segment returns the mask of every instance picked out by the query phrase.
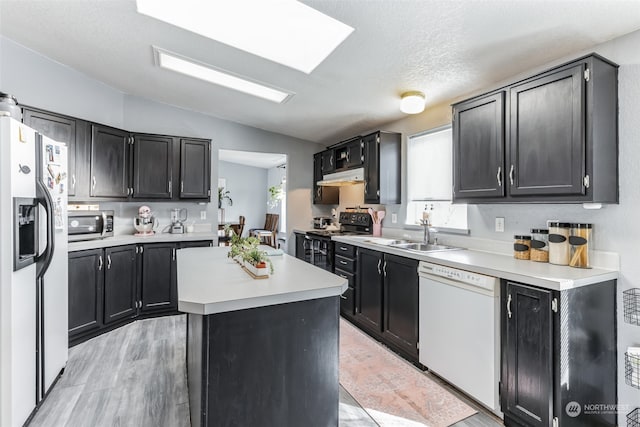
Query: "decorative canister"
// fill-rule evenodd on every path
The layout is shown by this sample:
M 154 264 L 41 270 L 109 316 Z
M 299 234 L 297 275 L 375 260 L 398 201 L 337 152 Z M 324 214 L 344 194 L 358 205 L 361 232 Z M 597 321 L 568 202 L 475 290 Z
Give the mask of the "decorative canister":
M 551 222 L 549 225 L 549 233 L 548 237 L 549 245 L 549 263 L 560 265 L 568 265 L 570 260 L 570 247 L 569 240 L 571 223 L 555 222 Z
M 549 252 L 548 237 L 549 231 L 546 229 L 531 229 L 532 236 L 530 254 L 530 260 L 538 262 L 549 262 Z
M 0 115 L 7 115 L 19 121 L 22 119 L 22 113 L 21 108 L 18 104 L 16 98 L 9 94 L 3 93 L 5 92 L 0 92 Z
M 586 268 L 591 268 L 589 256 L 590 248 L 590 243 L 592 231 L 592 224 L 583 223 L 583 224 L 578 223 L 576 224 L 571 224 L 571 231 L 569 241 L 571 248 L 571 256 L 569 264 L 571 267 Z
M 531 236 L 525 235 L 514 235 L 514 258 L 519 259 L 526 260 L 530 259 L 530 252 Z

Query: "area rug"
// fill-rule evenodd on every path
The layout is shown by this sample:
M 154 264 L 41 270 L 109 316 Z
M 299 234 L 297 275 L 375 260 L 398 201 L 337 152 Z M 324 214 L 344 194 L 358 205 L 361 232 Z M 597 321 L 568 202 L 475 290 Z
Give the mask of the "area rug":
M 341 384 L 380 426 L 389 427 L 394 426 L 419 427 L 417 426 L 442 427 L 449 426 L 476 413 L 474 409 L 467 405 L 441 386 L 426 376 L 423 372 L 390 351 L 343 319 L 340 319 L 340 359 L 339 372 Z

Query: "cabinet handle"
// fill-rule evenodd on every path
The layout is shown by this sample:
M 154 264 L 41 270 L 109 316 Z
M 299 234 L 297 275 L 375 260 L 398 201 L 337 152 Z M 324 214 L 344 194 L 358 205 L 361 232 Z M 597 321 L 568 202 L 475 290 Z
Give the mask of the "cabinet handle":
M 168 182 L 168 191 L 170 195 L 172 191 L 172 182 L 170 179 Z
M 182 194 L 184 191 L 184 183 L 185 182 L 181 181 L 181 190 L 180 190 Z
M 111 267 L 111 260 L 110 255 L 107 255 L 107 269 L 110 269 Z
M 385 277 L 387 276 L 386 267 L 387 263 L 385 260 L 383 267 L 383 272 Z
M 500 187 L 502 186 L 501 171 L 501 166 L 499 166 L 497 171 L 497 175 L 496 175 L 498 186 Z
M 347 248 L 345 247 L 340 247 L 339 249 L 343 251 L 347 251 Z
M 346 300 L 347 300 L 347 297 L 343 295 L 340 295 L 340 298 Z
M 347 163 L 350 163 L 350 152 L 347 152 L 346 155 L 346 159 Z
M 514 165 L 512 164 L 510 168 L 509 177 L 510 181 L 510 185 L 513 186 L 514 184 Z
M 380 276 L 382 273 L 381 268 L 381 264 L 382 260 L 380 259 L 379 259 L 377 267 L 378 273 Z
M 317 190 L 317 194 L 318 198 L 321 197 L 321 187 L 318 187 Z
M 330 166 L 333 166 L 333 155 L 331 155 L 330 158 Z
M 95 189 L 96 184 L 96 180 L 95 176 L 92 176 L 92 189 Z
M 175 261 L 176 259 L 176 249 L 174 249 L 176 248 L 172 249 L 172 260 Z
M 346 275 L 340 274 L 338 275 L 343 278 L 348 279 Z
M 368 180 L 365 180 L 364 192 L 366 196 L 368 193 Z
M 347 265 L 347 262 L 345 261 L 340 260 L 340 262 L 339 260 L 340 264 L 345 265 Z
M 100 271 L 101 271 L 103 267 L 103 259 L 101 255 L 99 256 L 98 269 Z
M 506 307 L 509 320 L 512 317 L 511 306 L 512 297 L 511 294 L 508 294 L 507 302 Z
M 74 188 L 75 190 L 76 182 L 75 174 L 72 174 L 71 178 L 72 188 Z

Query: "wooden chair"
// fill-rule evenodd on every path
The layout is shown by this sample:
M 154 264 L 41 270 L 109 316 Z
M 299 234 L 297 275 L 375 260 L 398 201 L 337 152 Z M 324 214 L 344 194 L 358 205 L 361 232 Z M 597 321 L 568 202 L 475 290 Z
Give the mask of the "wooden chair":
M 231 226 L 235 234 L 241 237 L 244 229 L 245 223 L 246 220 L 244 216 L 239 216 L 239 222 L 237 225 L 233 225 Z
M 258 237 L 261 241 L 263 243 L 276 248 L 277 241 L 276 243 L 277 230 L 279 219 L 279 214 L 266 214 L 265 225 L 263 229 L 250 229 L 250 235 L 253 236 Z

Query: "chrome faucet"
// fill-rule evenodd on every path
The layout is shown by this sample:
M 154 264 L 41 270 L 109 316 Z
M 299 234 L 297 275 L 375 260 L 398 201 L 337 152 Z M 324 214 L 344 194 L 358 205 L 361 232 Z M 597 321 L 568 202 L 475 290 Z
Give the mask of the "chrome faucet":
M 438 230 L 434 228 L 431 227 L 429 221 L 421 218 L 420 223 L 424 228 L 423 241 L 424 244 L 432 244 L 431 233 L 435 234 Z M 434 237 L 434 239 L 437 243 L 437 237 Z

